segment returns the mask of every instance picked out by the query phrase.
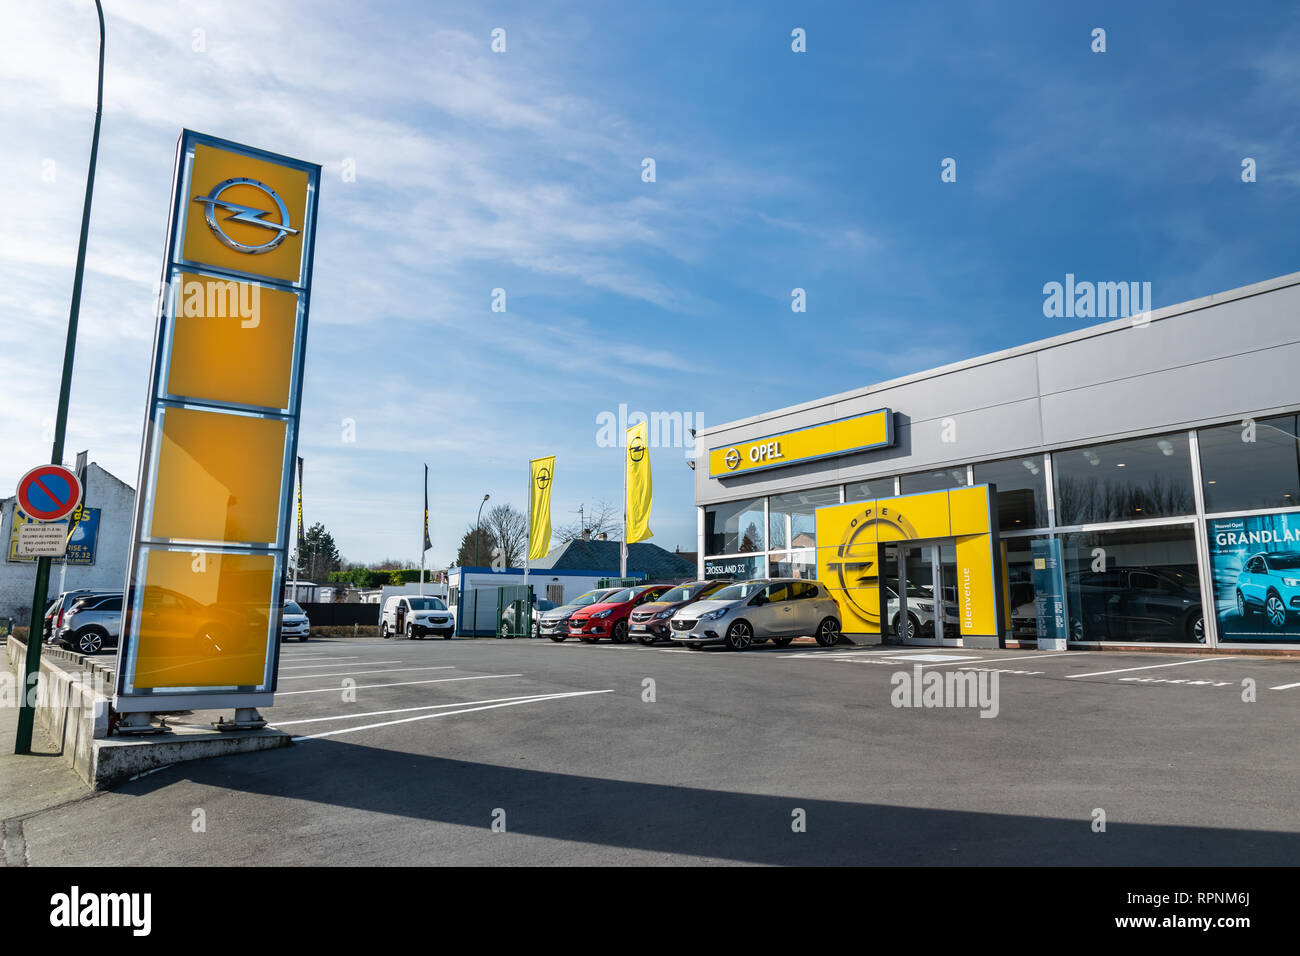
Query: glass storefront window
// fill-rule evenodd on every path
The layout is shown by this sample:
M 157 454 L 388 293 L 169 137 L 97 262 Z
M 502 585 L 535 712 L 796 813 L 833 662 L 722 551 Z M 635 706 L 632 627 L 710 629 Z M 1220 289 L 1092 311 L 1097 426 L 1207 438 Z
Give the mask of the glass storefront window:
M 1034 584 L 1032 543 L 1036 540 L 1044 540 L 1047 536 L 1027 536 L 1003 539 L 1007 546 L 1007 578 L 1012 638 L 1024 641 L 1037 641 L 1037 615 Z
M 767 557 L 762 555 L 747 557 L 709 559 L 705 561 L 705 578 L 709 580 L 722 579 L 749 580 L 766 576 Z
M 901 489 L 903 494 L 910 494 L 944 490 L 967 485 L 967 469 L 965 464 L 944 469 L 901 476 Z
M 758 498 L 746 501 L 732 502 L 705 508 L 705 554 L 710 555 L 756 552 L 766 550 L 764 535 L 764 499 Z
M 815 549 L 810 549 L 774 554 L 769 558 L 770 576 L 775 577 L 789 577 L 813 580 L 817 578 L 817 565 Z
M 847 483 L 845 487 L 845 502 L 875 500 L 873 499 L 896 497 L 895 479 L 891 476 Z
M 999 528 L 1003 532 L 1045 527 L 1048 523 L 1044 462 L 1041 454 L 974 465 L 975 485 L 996 484 Z
M 769 497 L 769 548 L 774 550 L 788 548 L 815 547 L 815 508 L 839 503 L 839 486 L 832 487 L 775 495 Z
M 1220 512 L 1293 507 L 1300 504 L 1300 432 L 1296 414 L 1252 421 L 1248 420 L 1199 430 L 1198 435 L 1206 512 Z
M 1062 535 L 1069 632 L 1071 642 L 1149 642 L 1205 643 L 1202 605 L 1193 528 L 1189 525 L 1170 526 Z
M 1062 526 L 1191 514 L 1194 510 L 1189 443 L 1186 433 L 1162 435 L 1052 453 L 1052 464 L 1055 487 L 1057 525 Z

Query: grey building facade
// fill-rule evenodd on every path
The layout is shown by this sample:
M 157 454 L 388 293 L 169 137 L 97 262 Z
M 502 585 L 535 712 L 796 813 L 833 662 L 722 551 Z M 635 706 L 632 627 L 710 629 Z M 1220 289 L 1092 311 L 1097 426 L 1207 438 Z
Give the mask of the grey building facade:
M 1033 541 L 1059 542 L 1068 642 L 1081 646 L 1177 644 L 1276 648 L 1300 646 L 1300 389 L 1293 374 L 1300 359 L 1300 272 L 1256 284 L 703 430 L 697 438 L 696 498 L 701 576 L 817 576 L 816 512 L 819 507 L 981 484 L 995 485 L 998 533 L 1006 546 L 1007 642 L 1034 641 L 1036 629 Z M 863 451 L 838 450 L 760 470 L 730 474 L 705 466 L 710 452 L 881 410 L 892 415 L 892 444 Z M 942 632 L 942 554 L 912 555 L 913 576 L 891 580 L 885 599 L 916 581 L 913 604 L 919 607 L 928 588 L 933 619 L 908 620 L 902 598 L 882 615 L 883 639 L 896 638 L 912 624 Z

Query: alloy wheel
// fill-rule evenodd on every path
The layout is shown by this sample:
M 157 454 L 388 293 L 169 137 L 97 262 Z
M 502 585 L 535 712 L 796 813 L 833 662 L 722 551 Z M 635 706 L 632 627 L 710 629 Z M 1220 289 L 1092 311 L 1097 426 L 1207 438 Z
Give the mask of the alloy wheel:
M 748 649 L 753 641 L 753 634 L 749 625 L 743 621 L 737 621 L 728 629 L 725 640 L 728 648 L 735 651 L 742 651 Z
M 1287 614 L 1286 608 L 1281 599 L 1275 594 L 1270 594 L 1266 602 L 1265 607 L 1266 612 L 1269 623 L 1275 628 L 1281 628 L 1285 626 Z

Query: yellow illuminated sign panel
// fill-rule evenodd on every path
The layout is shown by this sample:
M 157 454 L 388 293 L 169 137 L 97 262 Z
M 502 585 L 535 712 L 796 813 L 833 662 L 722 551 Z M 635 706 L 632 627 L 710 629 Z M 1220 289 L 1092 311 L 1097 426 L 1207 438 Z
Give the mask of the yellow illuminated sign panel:
M 992 546 L 991 491 L 986 485 L 822 507 L 816 510 L 816 530 L 818 579 L 830 589 L 840 607 L 843 631 L 850 633 L 877 634 L 881 632 L 880 585 L 880 545 L 889 542 L 946 538 L 955 542 L 956 570 L 957 625 L 962 636 L 997 636 L 997 588 Z
M 887 408 L 865 414 L 738 443 L 714 448 L 709 451 L 709 477 L 722 477 L 752 472 L 785 465 L 893 445 L 893 412 Z
M 176 292 L 174 323 L 166 392 L 179 398 L 205 399 L 228 403 L 280 409 L 288 407 L 299 301 L 299 294 L 256 283 L 183 272 Z
M 285 421 L 182 408 L 170 408 L 164 411 L 150 536 L 154 538 L 275 544 L 282 509 L 281 492 L 282 467 L 285 451 L 286 427 Z
M 186 131 L 179 145 L 165 276 L 170 290 L 160 313 L 136 515 L 119 652 L 116 709 L 125 712 L 210 706 L 239 708 L 270 704 L 274 690 L 283 581 L 288 557 L 293 462 L 296 450 L 319 166 Z
M 196 144 L 187 193 L 180 198 L 186 206 L 185 232 L 182 241 L 183 260 L 297 283 L 302 277 L 304 211 L 307 204 L 309 178 L 308 171 L 253 157 L 244 153 Z M 284 233 L 281 242 L 269 251 L 251 254 L 231 248 L 209 224 L 209 217 L 216 223 L 219 231 L 234 242 L 256 248 L 274 239 L 279 232 L 268 226 L 283 226 L 296 231 Z M 202 202 L 221 189 L 218 199 L 223 205 Z M 283 201 L 288 218 L 281 213 L 275 197 Z
M 272 603 L 278 604 L 279 581 L 275 578 L 275 557 L 258 555 L 150 550 L 147 559 L 143 597 L 136 634 L 137 650 L 134 683 L 137 688 L 182 687 L 258 686 L 264 682 L 267 633 Z

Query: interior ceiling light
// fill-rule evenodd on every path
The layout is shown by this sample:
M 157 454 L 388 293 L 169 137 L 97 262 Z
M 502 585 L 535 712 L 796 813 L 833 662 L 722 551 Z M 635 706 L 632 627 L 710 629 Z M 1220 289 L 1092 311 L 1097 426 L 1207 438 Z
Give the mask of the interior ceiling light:
M 1164 456 L 1172 456 L 1174 453 L 1174 446 L 1168 439 L 1160 439 L 1156 444 Z

